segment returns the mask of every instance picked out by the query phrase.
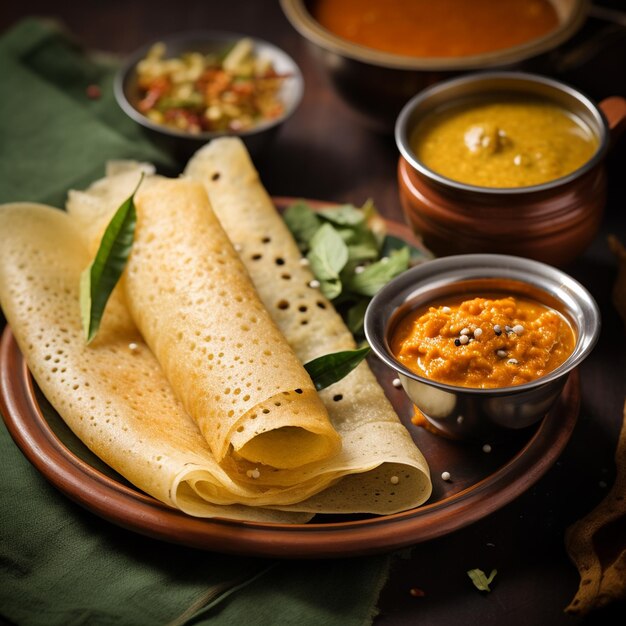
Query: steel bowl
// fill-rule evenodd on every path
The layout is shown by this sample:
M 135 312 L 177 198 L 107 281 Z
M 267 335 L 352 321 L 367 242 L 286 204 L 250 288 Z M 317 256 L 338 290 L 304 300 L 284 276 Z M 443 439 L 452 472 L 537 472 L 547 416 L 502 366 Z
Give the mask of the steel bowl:
M 533 260 L 506 255 L 470 254 L 437 259 L 408 270 L 387 284 L 371 301 L 365 315 L 365 334 L 375 354 L 396 372 L 408 396 L 429 422 L 444 434 L 459 439 L 471 439 L 488 436 L 496 438 L 529 426 L 541 420 L 559 397 L 571 371 L 588 356 L 598 339 L 600 328 L 600 313 L 597 305 L 587 290 L 578 282 L 560 270 Z M 409 311 L 445 297 L 474 297 L 481 294 L 494 292 L 533 299 L 560 312 L 572 326 L 576 337 L 574 350 L 564 363 L 544 376 L 522 385 L 490 389 L 469 388 L 442 383 L 422 377 L 410 370 L 395 358 L 390 348 L 389 339 L 397 324 Z
M 326 73 L 337 92 L 368 125 L 379 131 L 390 132 L 401 108 L 409 99 L 425 87 L 469 71 L 488 69 L 521 69 L 544 72 L 550 68 L 552 53 L 574 35 L 586 21 L 590 0 L 552 0 L 559 18 L 559 25 L 552 31 L 543 36 L 515 46 L 486 53 L 457 57 L 414 57 L 388 53 L 351 42 L 328 31 L 315 19 L 313 7 L 315 0 L 280 0 L 281 7 L 288 20 L 306 41 L 316 60 Z
M 161 125 L 152 121 L 136 108 L 139 97 L 136 67 L 139 61 L 144 58 L 154 42 L 144 46 L 131 55 L 117 73 L 114 82 L 114 94 L 119 105 L 128 116 L 140 125 L 151 140 L 171 154 L 178 160 L 183 162 L 204 145 L 214 138 L 226 135 L 233 135 L 241 138 L 253 158 L 261 156 L 273 141 L 280 127 L 297 109 L 303 94 L 304 82 L 300 69 L 293 59 L 282 50 L 270 43 L 260 39 L 241 34 L 211 31 L 190 31 L 169 36 L 158 40 L 165 44 L 168 58 L 178 56 L 186 52 L 196 51 L 202 53 L 221 53 L 229 46 L 244 38 L 252 39 L 255 56 L 270 59 L 278 73 L 290 76 L 282 84 L 279 97 L 285 106 L 284 114 L 278 118 L 258 125 L 251 129 L 242 131 L 190 133 Z

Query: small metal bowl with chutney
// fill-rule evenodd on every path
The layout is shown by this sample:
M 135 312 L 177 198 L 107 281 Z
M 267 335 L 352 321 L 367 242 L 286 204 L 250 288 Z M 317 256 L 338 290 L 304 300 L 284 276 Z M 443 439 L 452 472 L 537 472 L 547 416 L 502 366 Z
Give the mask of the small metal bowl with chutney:
M 620 97 L 607 98 L 598 106 L 579 91 L 565 84 L 542 76 L 513 72 L 484 72 L 446 81 L 423 91 L 407 103 L 397 119 L 395 135 L 400 156 L 398 166 L 399 194 L 405 217 L 414 230 L 437 256 L 470 253 L 498 253 L 522 256 L 559 266 L 565 265 L 580 255 L 594 238 L 601 222 L 606 198 L 606 178 L 603 161 L 610 144 L 626 126 L 626 100 Z
M 497 437 L 525 428 L 541 420 L 559 397 L 570 374 L 591 352 L 599 336 L 600 318 L 598 307 L 589 292 L 578 282 L 558 269 L 532 260 L 506 255 L 477 254 L 451 256 L 430 261 L 405 272 L 390 282 L 372 300 L 365 315 L 365 334 L 375 354 L 397 374 L 408 396 L 430 424 L 445 435 L 459 439 L 472 439 L 486 436 Z

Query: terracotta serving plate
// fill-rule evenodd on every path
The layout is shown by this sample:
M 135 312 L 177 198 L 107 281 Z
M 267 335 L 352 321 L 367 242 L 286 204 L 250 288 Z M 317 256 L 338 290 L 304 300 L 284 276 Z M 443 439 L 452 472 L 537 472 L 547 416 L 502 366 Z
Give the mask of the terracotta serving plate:
M 393 386 L 393 373 L 376 360 L 369 362 L 399 415 L 429 462 L 433 479 L 433 494 L 425 505 L 402 513 L 380 516 L 316 516 L 310 523 L 297 525 L 271 524 L 195 518 L 167 506 L 140 491 L 102 463 L 74 436 L 35 385 L 11 330 L 6 327 L 0 346 L 0 409 L 9 432 L 28 460 L 61 492 L 93 513 L 123 527 L 151 537 L 205 550 L 260 556 L 292 558 L 319 558 L 363 555 L 396 549 L 445 535 L 479 520 L 511 501 L 535 483 L 558 458 L 569 439 L 575 425 L 580 403 L 578 372 L 572 374 L 559 401 L 539 424 L 515 434 L 504 442 L 457 443 L 411 424 L 412 406 L 403 391 Z M 389 233 L 417 244 L 405 226 L 389 223 Z M 451 481 L 442 481 L 441 473 L 450 472 Z M 482 450 L 485 443 L 493 448 L 488 454 Z

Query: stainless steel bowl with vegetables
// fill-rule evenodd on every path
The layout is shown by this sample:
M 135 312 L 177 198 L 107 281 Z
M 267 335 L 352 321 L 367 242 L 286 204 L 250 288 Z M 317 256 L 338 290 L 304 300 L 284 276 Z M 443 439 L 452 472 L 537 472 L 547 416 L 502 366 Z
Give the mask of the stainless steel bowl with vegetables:
M 167 148 L 182 160 L 216 136 L 236 135 L 242 138 L 251 152 L 258 154 L 282 123 L 296 108 L 302 96 L 302 78 L 298 67 L 288 55 L 271 44 L 255 38 L 235 34 L 204 32 L 192 32 L 165 38 L 142 48 L 131 57 L 115 79 L 115 95 L 122 109 L 145 129 L 154 140 Z

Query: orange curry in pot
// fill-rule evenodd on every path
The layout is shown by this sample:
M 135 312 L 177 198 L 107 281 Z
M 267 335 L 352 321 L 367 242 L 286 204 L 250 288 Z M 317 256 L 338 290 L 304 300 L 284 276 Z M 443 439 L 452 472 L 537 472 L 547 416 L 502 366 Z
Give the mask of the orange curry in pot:
M 440 305 L 418 308 L 401 319 L 394 330 L 390 340 L 391 350 L 398 360 L 416 374 L 442 383 L 471 388 L 499 388 L 520 385 L 534 380 L 552 371 L 564 362 L 574 350 L 576 339 L 571 326 L 559 312 L 534 300 L 510 296 L 495 296 L 452 301 Z
M 311 13 L 322 26 L 339 37 L 370 48 L 395 54 L 416 57 L 457 57 L 475 55 L 516 46 L 545 35 L 557 28 L 559 20 L 556 10 L 549 0 L 316 0 L 310 3 Z

